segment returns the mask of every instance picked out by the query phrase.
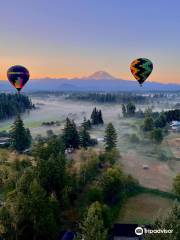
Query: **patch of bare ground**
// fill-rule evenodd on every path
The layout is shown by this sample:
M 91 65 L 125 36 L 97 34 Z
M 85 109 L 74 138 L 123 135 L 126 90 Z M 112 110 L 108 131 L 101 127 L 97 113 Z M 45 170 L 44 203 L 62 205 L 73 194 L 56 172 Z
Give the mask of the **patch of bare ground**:
M 155 159 L 148 158 L 144 156 L 139 155 L 136 151 L 132 150 L 131 150 L 126 154 L 120 158 L 120 163 L 126 173 L 130 174 L 137 179 L 138 179 L 140 184 L 144 186 L 149 188 L 158 189 L 164 191 L 171 191 L 172 185 L 172 181 L 175 174 L 174 172 L 168 164 L 168 162 L 162 162 L 153 160 Z M 148 169 L 144 169 L 142 165 L 148 165 Z

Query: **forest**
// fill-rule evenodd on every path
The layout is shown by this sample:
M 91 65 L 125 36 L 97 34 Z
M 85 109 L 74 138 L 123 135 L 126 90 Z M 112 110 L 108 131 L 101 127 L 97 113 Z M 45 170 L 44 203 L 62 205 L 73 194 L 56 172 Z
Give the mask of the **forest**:
M 106 124 L 104 134 L 104 145 L 100 151 L 93 147 L 97 142 L 92 143 L 92 139 L 90 135 L 92 128 L 97 128 L 99 124 L 104 126 L 103 113 L 100 109 L 94 108 L 90 119 L 84 119 L 81 126 L 77 127 L 76 123 L 72 119 L 66 118 L 62 133 L 58 135 L 52 132 L 48 137 L 33 141 L 29 129 L 24 128 L 24 124 L 19 115 L 17 117 L 11 128 L 10 134 L 11 142 L 8 152 L 4 149 L 1 153 L 0 174 L 0 232 L 2 239 L 15 240 L 28 240 L 32 239 L 37 240 L 53 240 L 62 239 L 62 233 L 69 229 L 71 232 L 76 233 L 76 239 L 94 240 L 94 234 L 97 240 L 106 240 L 111 238 L 111 229 L 118 216 L 123 204 L 127 202 L 129 198 L 144 193 L 151 193 L 164 196 L 173 200 L 180 198 L 180 182 L 179 175 L 174 179 L 173 188 L 173 192 L 171 193 L 150 189 L 143 186 L 131 175 L 124 172 L 123 168 L 118 162 L 121 157 L 121 155 L 117 148 L 117 133 L 114 125 L 110 122 Z M 179 211 L 179 205 L 177 202 L 173 207 L 169 216 L 165 219 L 168 223 L 173 219 L 174 223 L 173 227 L 178 228 L 177 215 Z M 154 124 L 151 130 L 151 121 L 146 120 L 151 117 L 150 113 L 146 113 L 143 119 L 144 127 L 144 131 L 153 130 Z M 132 114 L 135 114 L 136 107 L 132 102 L 124 106 L 128 113 L 128 118 L 132 118 Z M 30 147 L 31 145 L 31 152 L 27 155 L 22 154 L 22 151 Z M 165 223 L 158 218 L 158 224 L 163 227 Z M 173 111 L 167 114 L 176 117 L 176 112 Z M 162 123 L 165 117 L 160 113 L 159 117 Z M 180 234 L 177 228 L 175 235 Z M 74 150 L 72 152 L 66 151 L 70 149 Z M 14 151 L 16 152 L 15 158 Z
M 25 95 L 19 94 L 11 94 L 1 93 L 0 96 L 0 120 L 2 120 L 15 116 L 19 113 L 22 113 L 28 110 L 35 108 L 35 107 L 32 103 L 29 97 Z

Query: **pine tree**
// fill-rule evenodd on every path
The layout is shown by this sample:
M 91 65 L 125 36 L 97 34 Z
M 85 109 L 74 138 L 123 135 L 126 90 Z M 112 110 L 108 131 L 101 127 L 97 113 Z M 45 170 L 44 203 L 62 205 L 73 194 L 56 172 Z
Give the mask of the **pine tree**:
M 126 107 L 123 103 L 122 108 L 122 112 L 124 117 L 125 117 L 127 113 L 126 111 Z
M 75 149 L 79 147 L 79 136 L 75 122 L 70 120 L 71 119 L 67 118 L 66 121 L 63 133 L 63 138 L 66 149 L 67 148 L 71 147 Z
M 101 204 L 99 202 L 95 202 L 89 207 L 87 215 L 84 220 L 83 224 L 79 227 L 82 231 L 82 236 L 84 240 L 107 240 L 107 232 L 104 225 L 103 216 L 103 212 Z
M 19 115 L 18 115 L 14 123 L 10 132 L 11 140 L 11 147 L 16 150 L 20 152 L 30 147 L 31 143 L 31 135 L 29 129 L 25 129 L 24 126 L 24 124 Z
M 92 112 L 91 116 L 92 124 L 95 125 L 98 123 L 97 115 L 97 111 L 96 107 L 95 107 Z
M 134 115 L 136 110 L 136 106 L 131 102 L 129 102 L 126 107 L 127 111 L 127 115 L 129 116 L 133 116 Z
M 95 107 L 92 112 L 91 117 L 92 126 L 93 125 L 104 124 L 104 123 L 101 110 L 98 111 L 96 108 L 97 107 Z
M 90 136 L 86 128 L 84 126 L 80 131 L 79 135 L 80 137 L 80 146 L 86 148 L 89 146 L 90 140 Z
M 104 124 L 104 123 L 101 110 L 99 110 L 98 113 L 98 124 Z
M 112 123 L 109 123 L 106 128 L 105 133 L 105 147 L 107 151 L 111 150 L 116 147 L 117 138 L 117 134 L 115 129 Z
M 87 120 L 85 116 L 82 124 L 82 127 L 86 128 L 86 130 L 92 129 L 91 128 L 91 123 L 89 119 Z

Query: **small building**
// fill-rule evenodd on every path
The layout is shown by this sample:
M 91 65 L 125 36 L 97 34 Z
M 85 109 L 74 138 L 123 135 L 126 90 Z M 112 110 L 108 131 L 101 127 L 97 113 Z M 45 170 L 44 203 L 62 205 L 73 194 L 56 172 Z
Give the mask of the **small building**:
M 180 127 L 180 121 L 172 121 L 170 125 L 172 127 Z
M 179 133 L 180 129 L 180 121 L 172 121 L 170 125 L 172 131 L 178 131 Z
M 100 142 L 104 142 L 105 141 L 104 137 L 97 137 L 97 141 Z

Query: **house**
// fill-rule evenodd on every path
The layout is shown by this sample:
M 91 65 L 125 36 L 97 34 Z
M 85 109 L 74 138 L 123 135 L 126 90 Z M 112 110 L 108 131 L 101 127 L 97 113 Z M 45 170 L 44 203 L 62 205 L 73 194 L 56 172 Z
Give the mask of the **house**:
M 180 131 L 180 121 L 172 121 L 170 125 L 171 129 L 171 130 L 176 131 Z
M 112 240 L 142 240 L 144 239 L 143 236 L 138 236 L 136 235 L 135 230 L 138 226 L 137 224 L 114 224 L 111 235 L 112 235 Z
M 173 122 L 169 125 L 172 127 L 180 127 L 180 121 L 171 121 Z

